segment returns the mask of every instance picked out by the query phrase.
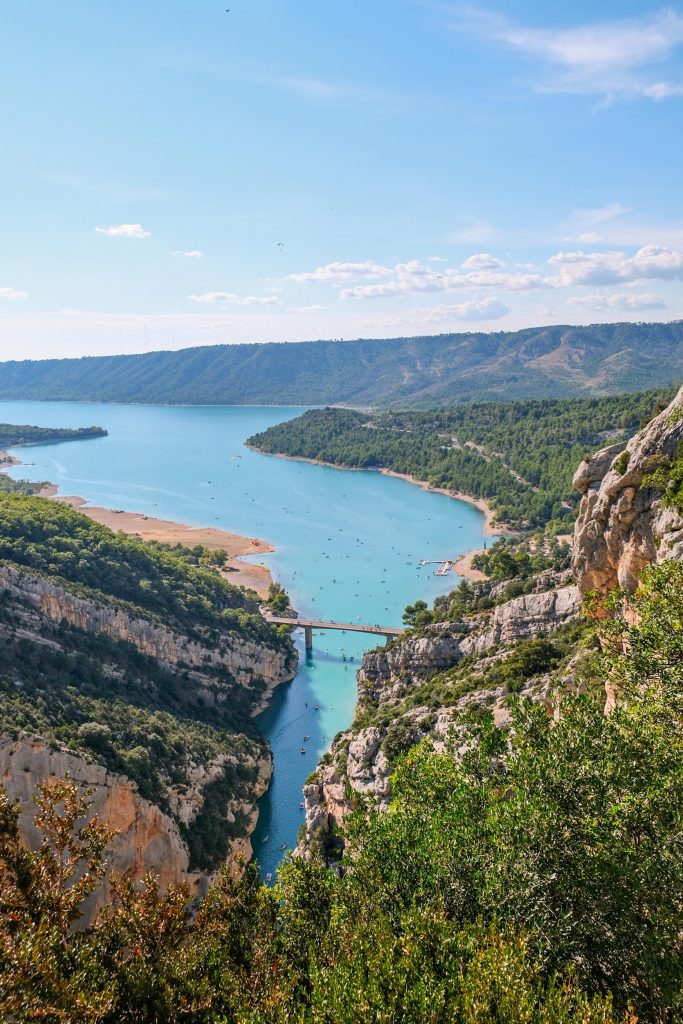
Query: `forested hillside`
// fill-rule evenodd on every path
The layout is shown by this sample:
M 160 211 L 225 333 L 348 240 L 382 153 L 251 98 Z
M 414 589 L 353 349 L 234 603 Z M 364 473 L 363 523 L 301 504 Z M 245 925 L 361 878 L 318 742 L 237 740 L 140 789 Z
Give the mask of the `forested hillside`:
M 235 884 L 224 872 L 194 917 L 188 913 L 189 888 L 174 886 L 165 894 L 153 876 L 140 886 L 112 878 L 115 905 L 88 931 L 73 931 L 81 898 L 101 882 L 102 826 L 83 824 L 84 803 L 67 783 L 55 780 L 40 792 L 39 818 L 45 842 L 37 856 L 26 855 L 17 839 L 14 810 L 0 795 L 0 864 L 3 869 L 0 914 L 0 1012 L 9 1020 L 157 1024 L 161 1021 L 194 1024 L 377 1024 L 675 1024 L 683 1009 L 681 939 L 683 883 L 680 833 L 683 753 L 681 564 L 674 561 L 647 572 L 635 603 L 638 627 L 618 618 L 604 625 L 605 652 L 590 665 L 594 689 L 607 679 L 622 684 L 625 695 L 611 715 L 602 715 L 603 699 L 595 692 L 564 695 L 553 718 L 542 703 L 518 702 L 510 695 L 512 731 L 500 732 L 485 713 L 472 718 L 469 733 L 477 742 L 461 749 L 455 734 L 440 752 L 423 742 L 397 761 L 390 805 L 384 813 L 366 815 L 361 801 L 348 826 L 344 871 L 332 873 L 318 859 L 293 861 L 284 867 L 274 890 L 262 887 L 253 869 Z M 68 844 L 68 869 L 58 855 Z M 74 885 L 87 861 L 89 871 Z
M 0 746 L 12 738 L 25 744 L 34 738 L 133 781 L 141 795 L 176 823 L 185 839 L 190 867 L 205 870 L 218 866 L 227 855 L 232 840 L 246 837 L 249 817 L 239 807 L 252 809 L 261 788 L 259 761 L 268 766 L 269 752 L 250 718 L 273 686 L 294 674 L 295 658 L 289 637 L 266 622 L 259 613 L 257 596 L 228 584 L 213 568 L 216 555 L 200 547 L 191 549 L 147 543 L 107 529 L 66 505 L 17 493 L 0 495 Z
M 0 363 L 0 398 L 208 404 L 344 404 L 372 407 L 393 405 L 423 407 L 459 401 L 608 394 L 670 384 L 683 377 L 683 321 L 666 324 L 618 324 L 532 328 L 516 332 L 450 334 L 389 340 L 319 341 L 291 344 L 220 345 L 137 355 L 34 361 Z
M 0 423 L 0 449 L 37 444 L 45 444 L 60 443 L 64 441 L 79 440 L 107 436 L 107 431 L 100 427 L 94 426 L 74 429 L 66 428 L 54 428 Z
M 267 452 L 320 460 L 342 466 L 361 468 L 384 468 L 489 501 L 499 519 L 516 528 L 545 527 L 549 522 L 570 527 L 578 497 L 571 487 L 572 474 L 583 457 L 608 443 L 627 437 L 668 403 L 674 394 L 673 388 L 597 399 L 537 400 L 463 405 L 450 409 L 425 412 L 391 412 L 375 415 L 340 409 L 311 410 L 300 417 L 274 426 L 248 440 L 254 447 Z

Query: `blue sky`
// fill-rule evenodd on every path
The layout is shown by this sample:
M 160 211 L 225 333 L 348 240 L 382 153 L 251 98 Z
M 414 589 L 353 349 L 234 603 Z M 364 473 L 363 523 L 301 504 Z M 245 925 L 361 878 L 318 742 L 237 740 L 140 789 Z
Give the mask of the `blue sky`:
M 0 358 L 140 351 L 224 342 L 395 336 L 465 330 L 500 330 L 549 323 L 676 319 L 683 316 L 683 7 L 628 2 L 580 2 L 455 4 L 417 0 L 135 0 L 24 1 L 7 6 L 0 36 Z

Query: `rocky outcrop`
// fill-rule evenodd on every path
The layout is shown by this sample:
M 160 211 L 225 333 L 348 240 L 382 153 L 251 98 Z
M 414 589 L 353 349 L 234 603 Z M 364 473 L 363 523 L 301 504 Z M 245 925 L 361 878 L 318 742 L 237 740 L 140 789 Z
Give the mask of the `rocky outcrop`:
M 149 871 L 158 875 L 162 888 L 182 882 L 190 884 L 192 895 L 199 895 L 206 891 L 211 876 L 190 870 L 188 850 L 175 819 L 139 794 L 137 785 L 129 779 L 83 757 L 47 744 L 41 739 L 23 735 L 15 737 L 0 733 L 0 781 L 11 801 L 20 805 L 19 828 L 23 840 L 29 848 L 37 849 L 41 836 L 34 824 L 35 805 L 33 799 L 39 784 L 68 775 L 75 782 L 91 791 L 91 815 L 105 823 L 114 834 L 105 851 L 106 868 L 124 878 L 139 881 Z M 221 757 L 221 763 L 213 763 L 206 768 L 197 768 L 192 784 L 184 788 L 183 794 L 173 793 L 169 802 L 179 820 L 190 825 L 203 805 L 203 788 L 219 775 L 227 759 Z M 249 762 L 258 768 L 258 780 L 248 800 L 231 802 L 227 815 L 243 814 L 249 819 L 248 832 L 252 832 L 257 820 L 256 801 L 266 790 L 272 773 L 271 759 L 263 757 Z M 252 854 L 248 835 L 233 840 L 227 862 L 237 873 Z M 90 922 L 99 907 L 108 902 L 112 894 L 106 879 L 85 904 L 83 923 Z
M 508 647 L 519 641 L 550 633 L 578 616 L 580 609 L 580 594 L 575 584 L 557 589 L 523 595 L 497 606 L 489 613 L 456 623 L 446 622 L 427 627 L 423 636 L 407 638 L 386 648 L 371 652 L 364 656 L 358 676 L 360 706 L 369 700 L 385 703 L 408 686 L 421 682 L 428 673 L 449 668 L 468 656 L 480 656 L 494 648 Z
M 580 609 L 580 596 L 577 586 L 571 585 L 556 590 L 522 595 L 496 607 L 485 626 L 465 637 L 460 646 L 462 656 L 480 655 L 493 648 L 510 645 L 524 639 L 529 639 L 549 633 L 578 616 Z
M 286 651 L 245 640 L 236 634 L 223 634 L 216 643 L 201 643 L 150 619 L 135 617 L 122 607 L 102 603 L 79 596 L 50 580 L 7 565 L 0 565 L 0 589 L 32 605 L 43 619 L 56 623 L 64 622 L 86 632 L 100 633 L 117 640 L 130 642 L 142 653 L 158 660 L 161 664 L 173 667 L 186 666 L 200 670 L 213 667 L 225 668 L 239 685 L 250 687 L 258 677 L 265 682 L 267 693 L 282 682 L 292 679 L 297 668 L 288 661 Z
M 509 693 L 506 685 L 478 688 L 475 681 L 471 689 L 447 707 L 412 706 L 411 693 L 435 675 L 457 666 L 466 656 L 473 662 L 473 679 L 488 665 L 501 661 L 517 642 L 549 634 L 578 616 L 580 609 L 579 588 L 568 582 L 567 572 L 551 578 L 548 573 L 539 578 L 534 592 L 506 601 L 489 612 L 458 622 L 445 622 L 428 625 L 420 636 L 408 636 L 384 648 L 365 654 L 358 675 L 358 722 L 373 709 L 392 710 L 390 724 L 359 726 L 340 734 L 304 789 L 305 821 L 304 837 L 296 853 L 306 859 L 319 849 L 329 858 L 338 844 L 337 829 L 356 806 L 363 805 L 383 810 L 390 800 L 392 764 L 385 742 L 393 735 L 404 748 L 428 736 L 438 751 L 453 742 L 462 751 L 471 743 L 471 730 L 463 723 L 470 713 L 490 712 L 497 725 L 504 728 L 510 720 Z M 525 681 L 519 695 L 546 702 L 549 706 L 558 681 L 546 674 Z
M 361 804 L 376 810 L 386 810 L 390 801 L 392 765 L 381 744 L 387 733 L 386 727 L 371 726 L 357 731 L 350 730 L 336 738 L 329 755 L 318 767 L 314 781 L 309 781 L 304 788 L 305 820 L 304 833 L 296 854 L 306 860 L 319 850 L 326 856 L 333 852 L 337 833 L 347 817 Z M 510 725 L 509 691 L 503 685 L 492 689 L 474 690 L 455 702 L 453 706 L 435 711 L 428 707 L 418 707 L 399 713 L 394 721 L 415 744 L 428 736 L 436 752 L 454 746 L 461 754 L 472 744 L 471 732 L 463 719 L 471 712 L 492 714 L 494 723 L 501 729 Z M 558 685 L 558 680 L 549 674 L 530 679 L 519 691 L 519 697 L 543 702 L 551 713 Z M 569 687 L 574 682 L 569 671 L 562 682 Z
M 647 564 L 683 557 L 683 519 L 674 508 L 664 506 L 662 487 L 652 486 L 651 474 L 658 468 L 664 468 L 675 459 L 683 438 L 683 388 L 671 404 L 628 442 L 607 447 L 581 463 L 574 477 L 574 485 L 582 494 L 575 530 L 573 554 L 573 570 L 582 595 L 593 590 L 604 596 L 617 587 L 630 591 L 635 589 L 641 571 Z
M 2 707 L 4 722 L 20 722 L 33 736 L 8 727 L 0 737 L 0 782 L 20 807 L 22 836 L 29 846 L 39 841 L 33 825 L 35 787 L 45 780 L 68 773 L 77 783 L 93 788 L 93 813 L 116 833 L 106 851 L 110 869 L 133 880 L 155 871 L 163 887 L 185 879 L 197 895 L 205 888 L 212 873 L 193 871 L 193 863 L 219 868 L 226 862 L 237 871 L 251 858 L 250 836 L 258 818 L 257 801 L 267 789 L 273 769 L 268 744 L 255 738 L 247 717 L 258 712 L 278 684 L 292 678 L 297 667 L 288 647 L 267 636 L 264 642 L 227 630 L 204 635 L 199 627 L 185 633 L 172 619 L 169 624 L 140 608 L 75 592 L 60 582 L 10 564 L 0 564 L 0 642 L 6 650 L 7 680 L 12 688 Z M 110 895 L 105 883 L 88 903 L 87 920 Z M 119 708 L 105 724 L 101 720 L 111 707 Z M 178 719 L 177 733 L 169 723 L 169 717 Z M 61 746 L 68 733 L 70 748 Z M 155 712 L 161 723 L 156 733 Z M 109 639 L 93 641 L 98 634 Z

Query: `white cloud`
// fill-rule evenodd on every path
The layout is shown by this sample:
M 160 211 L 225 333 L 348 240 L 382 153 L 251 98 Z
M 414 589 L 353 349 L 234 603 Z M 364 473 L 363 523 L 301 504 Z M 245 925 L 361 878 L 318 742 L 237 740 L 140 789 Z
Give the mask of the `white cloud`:
M 507 306 L 499 300 L 491 298 L 482 300 L 473 300 L 459 304 L 443 304 L 427 308 L 412 309 L 394 317 L 387 317 L 378 322 L 377 326 L 388 328 L 411 326 L 442 326 L 449 323 L 484 321 L 499 319 L 507 314 L 509 310 Z
M 479 253 L 468 257 L 461 265 L 463 269 L 470 270 L 490 270 L 502 268 L 504 265 L 502 261 L 496 257 L 488 253 Z
M 571 304 L 594 310 L 621 310 L 630 311 L 663 309 L 667 306 L 659 296 L 648 293 L 637 294 L 625 292 L 602 295 L 594 295 L 575 297 L 570 300 Z
M 268 305 L 279 305 L 278 299 L 274 296 L 241 296 L 223 291 L 212 291 L 199 295 L 193 294 L 188 295 L 188 299 L 197 303 L 206 304 L 237 305 L 241 306 Z
M 173 256 L 178 257 L 194 259 L 201 259 L 203 255 L 202 251 L 198 250 L 189 250 L 185 251 L 181 250 L 174 250 L 169 253 Z
M 145 229 L 139 224 L 122 224 L 105 227 L 95 227 L 95 232 L 112 237 L 124 237 L 142 239 L 150 237 L 151 232 Z
M 671 6 L 637 18 L 605 21 L 564 29 L 549 29 L 520 25 L 503 17 L 477 9 L 467 9 L 451 21 L 451 28 L 462 33 L 474 34 L 496 41 L 525 56 L 542 60 L 548 69 L 538 84 L 543 91 L 598 95 L 610 99 L 617 96 L 640 96 L 658 100 L 683 94 L 683 83 L 652 76 L 651 67 L 669 60 L 683 40 L 683 19 Z
M 528 290 L 545 286 L 545 280 L 538 274 L 518 274 L 501 272 L 497 270 L 473 270 L 463 273 L 453 269 L 447 269 L 440 273 L 415 259 L 395 266 L 390 272 L 390 279 L 371 284 L 363 284 L 344 289 L 340 293 L 340 299 L 384 297 L 423 292 L 450 292 L 493 287 L 513 291 Z
M 323 305 L 304 305 L 302 306 L 297 306 L 289 307 L 285 310 L 289 313 L 303 314 L 323 311 L 327 308 Z
M 28 293 L 9 286 L 0 287 L 0 298 L 14 301 L 28 297 Z
M 313 271 L 289 275 L 289 279 L 298 283 L 317 282 L 342 283 L 358 279 L 367 279 L 380 278 L 391 273 L 390 268 L 367 261 L 365 262 L 335 262 L 319 267 Z
M 586 253 L 582 251 L 558 253 L 548 260 L 551 265 L 559 268 L 559 273 L 546 279 L 547 283 L 555 287 L 570 287 L 578 285 L 605 285 L 651 279 L 683 279 L 683 253 L 663 246 L 643 246 L 631 258 L 621 251 Z

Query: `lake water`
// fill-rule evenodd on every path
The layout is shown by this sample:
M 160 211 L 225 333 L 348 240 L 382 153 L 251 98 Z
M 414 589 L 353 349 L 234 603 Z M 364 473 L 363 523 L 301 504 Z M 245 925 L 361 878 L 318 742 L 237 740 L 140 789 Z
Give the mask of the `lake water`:
M 300 615 L 330 620 L 400 626 L 404 605 L 420 598 L 429 601 L 457 584 L 456 576 L 435 577 L 431 567 L 418 568 L 420 559 L 453 558 L 483 544 L 483 514 L 469 505 L 375 472 L 352 472 L 271 457 L 248 450 L 242 443 L 252 434 L 302 413 L 303 409 L 282 407 L 165 407 L 56 402 L 1 401 L 0 421 L 59 427 L 102 426 L 110 432 L 106 438 L 19 449 L 13 453 L 26 462 L 13 470 L 13 476 L 58 483 L 62 494 L 78 494 L 92 503 L 161 517 L 197 526 L 215 526 L 271 542 L 277 551 L 258 558 L 287 589 Z M 364 651 L 380 642 L 371 636 L 330 631 L 314 634 L 313 654 L 306 656 L 299 638 L 300 669 L 293 683 L 281 687 L 260 722 L 273 747 L 275 768 L 272 786 L 262 801 L 253 848 L 264 873 L 274 872 L 285 847 L 292 847 L 303 819 L 301 787 L 336 733 L 350 725 L 356 698 L 355 672 Z

